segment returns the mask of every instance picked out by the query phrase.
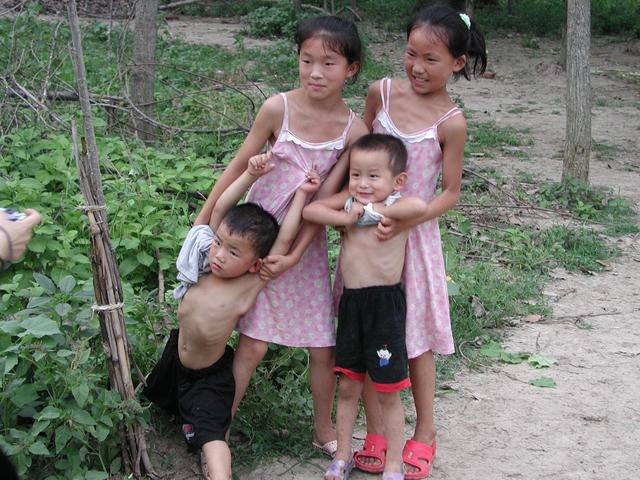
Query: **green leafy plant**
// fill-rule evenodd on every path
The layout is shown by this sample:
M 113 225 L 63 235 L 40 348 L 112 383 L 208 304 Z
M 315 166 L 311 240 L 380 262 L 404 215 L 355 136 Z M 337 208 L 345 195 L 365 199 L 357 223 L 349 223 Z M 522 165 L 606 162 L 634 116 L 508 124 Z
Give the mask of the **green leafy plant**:
M 21 476 L 31 471 L 33 478 L 108 478 L 108 472 L 117 473 L 120 469 L 118 424 L 142 413 L 136 402 L 123 402 L 117 393 L 109 389 L 104 373 L 104 362 L 96 318 L 91 316 L 90 301 L 91 292 L 84 291 L 72 276 L 64 276 L 56 283 L 45 275 L 34 273 L 29 286 L 13 292 L 16 297 L 28 299 L 27 307 L 16 312 L 0 323 L 0 379 L 0 408 L 2 419 L 0 434 L 0 445 L 11 458 Z M 19 285 L 22 274 L 15 274 L 11 285 Z M 8 298 L 4 295 L 0 306 L 4 311 Z

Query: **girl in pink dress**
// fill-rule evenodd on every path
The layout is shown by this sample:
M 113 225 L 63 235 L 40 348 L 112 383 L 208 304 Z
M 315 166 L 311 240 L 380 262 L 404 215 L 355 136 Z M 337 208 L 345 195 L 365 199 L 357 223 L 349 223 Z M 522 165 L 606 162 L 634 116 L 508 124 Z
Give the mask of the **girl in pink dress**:
M 208 223 L 212 209 L 221 192 L 246 169 L 249 158 L 258 153 L 267 143 L 275 170 L 256 181 L 246 200 L 259 204 L 281 221 L 284 217 L 297 188 L 306 181 L 307 172 L 314 170 L 321 176 L 322 185 L 315 198 L 321 198 L 335 193 L 344 181 L 348 167 L 347 147 L 369 131 L 342 100 L 342 92 L 345 82 L 357 76 L 361 61 L 361 44 L 356 27 L 352 22 L 336 17 L 325 16 L 309 19 L 301 24 L 296 34 L 299 60 L 300 88 L 270 97 L 261 107 L 249 133 L 237 154 L 219 178 L 197 219 L 196 224 Z M 237 329 L 241 333 L 234 361 L 234 373 L 236 384 L 234 413 L 244 395 L 252 374 L 266 353 L 269 341 L 282 345 L 308 348 L 310 355 L 310 380 L 314 406 L 314 432 L 313 445 L 330 455 L 335 454 L 336 444 L 331 415 L 335 386 L 334 361 L 335 330 L 325 230 L 317 225 L 304 224 L 289 254 L 266 258 L 261 274 L 273 278 L 260 293 L 252 310 L 239 321 Z
M 422 197 L 428 204 L 425 214 L 410 222 L 394 222 L 382 219 L 377 235 L 382 241 L 403 229 L 412 227 L 407 243 L 403 277 L 407 303 L 406 338 L 413 394 L 417 415 L 416 428 L 412 439 L 406 442 L 403 453 L 407 479 L 424 478 L 429 474 L 436 449 L 433 403 L 435 392 L 435 363 L 433 353 L 450 354 L 454 352 L 450 321 L 446 279 L 438 221 L 438 217 L 454 207 L 458 200 L 461 186 L 463 154 L 467 131 L 465 119 L 447 93 L 446 86 L 449 79 L 483 72 L 486 66 L 486 51 L 483 37 L 476 25 L 466 14 L 459 13 L 447 6 L 434 6 L 419 11 L 408 28 L 404 63 L 407 78 L 394 80 L 388 78 L 375 82 L 368 90 L 364 119 L 373 132 L 390 134 L 402 138 L 408 150 L 407 183 L 403 193 Z M 363 449 L 356 454 L 356 464 L 362 471 L 383 472 L 386 445 L 374 396 L 365 388 L 365 404 L 368 432 Z M 442 191 L 436 195 L 437 178 L 442 173 Z

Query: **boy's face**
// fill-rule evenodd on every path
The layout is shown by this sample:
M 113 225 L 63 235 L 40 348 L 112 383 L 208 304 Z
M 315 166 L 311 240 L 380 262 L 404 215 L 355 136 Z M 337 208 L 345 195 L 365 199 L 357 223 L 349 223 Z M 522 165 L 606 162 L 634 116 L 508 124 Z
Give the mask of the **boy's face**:
M 226 224 L 222 222 L 214 236 L 209 255 L 209 262 L 213 276 L 230 279 L 239 277 L 248 272 L 256 272 L 260 266 L 260 262 L 252 244 L 249 240 L 236 233 L 231 235 Z
M 349 184 L 349 193 L 353 197 L 360 203 L 365 205 L 369 203 L 383 202 L 394 190 L 399 190 L 403 186 L 406 175 L 404 172 L 396 175 L 391 171 L 388 153 L 384 151 L 375 151 L 353 150 L 350 155 Z

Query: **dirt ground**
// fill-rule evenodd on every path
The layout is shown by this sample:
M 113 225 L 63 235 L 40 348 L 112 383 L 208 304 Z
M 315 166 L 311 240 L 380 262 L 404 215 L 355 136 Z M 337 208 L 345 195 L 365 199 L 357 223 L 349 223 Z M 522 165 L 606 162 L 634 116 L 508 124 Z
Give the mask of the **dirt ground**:
M 640 430 L 634 427 L 640 422 L 640 293 L 640 248 L 637 235 L 611 240 L 624 251 L 608 271 L 589 276 L 557 270 L 544 292 L 553 308 L 553 315 L 536 323 L 519 322 L 505 332 L 504 350 L 534 352 L 559 362 L 543 372 L 525 364 L 516 365 L 496 364 L 478 371 L 460 371 L 447 394 L 437 396 L 435 410 L 438 433 L 438 453 L 430 479 L 439 480 L 549 479 L 561 480 L 636 479 L 640 470 Z M 559 43 L 540 39 L 538 49 L 525 48 L 519 36 L 489 40 L 490 69 L 496 72 L 495 78 L 459 82 L 451 86 L 451 93 L 461 98 L 470 119 L 519 129 L 532 144 L 523 147 L 526 159 L 507 149 L 492 158 L 474 158 L 473 165 L 493 167 L 507 177 L 525 171 L 556 181 L 560 179 L 565 126 L 565 75 L 558 66 Z M 637 210 L 640 205 L 640 85 L 638 67 L 640 63 L 640 43 L 595 38 L 592 49 L 592 75 L 593 101 L 592 135 L 596 143 L 606 146 L 592 154 L 590 181 L 595 185 L 608 187 L 631 200 Z M 282 458 L 251 471 L 239 469 L 234 476 L 239 479 L 266 479 L 294 480 L 321 479 L 327 460 Z M 402 37 L 387 37 L 384 42 L 371 45 L 375 55 L 387 55 L 402 76 Z M 212 27 L 198 22 L 175 29 L 169 21 L 170 34 L 180 36 Z M 536 388 L 527 381 L 542 376 L 552 377 L 556 388 Z M 350 478 L 360 480 L 376 477 L 356 471 Z M 228 37 L 213 38 L 212 42 L 228 46 Z M 412 406 L 407 405 L 409 419 L 413 417 Z M 407 424 L 407 436 L 412 434 L 412 426 Z

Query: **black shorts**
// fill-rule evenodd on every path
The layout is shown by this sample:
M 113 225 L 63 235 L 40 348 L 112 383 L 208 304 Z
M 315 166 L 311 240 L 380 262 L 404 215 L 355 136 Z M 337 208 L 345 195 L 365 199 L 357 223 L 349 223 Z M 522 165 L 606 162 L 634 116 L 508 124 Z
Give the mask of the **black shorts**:
M 370 376 L 377 391 L 386 392 L 398 391 L 411 385 L 408 375 L 408 361 L 405 340 L 406 305 L 404 292 L 401 284 L 386 286 L 377 286 L 354 289 L 344 288 L 339 307 L 336 347 L 336 363 L 335 372 L 344 374 L 354 379 L 362 381 L 366 372 Z
M 182 423 L 182 432 L 189 447 L 201 448 L 203 444 L 216 440 L 225 440 L 225 434 L 231 424 L 231 411 L 235 393 L 235 382 L 232 369 L 234 349 L 227 346 L 221 358 L 214 364 L 206 368 L 195 370 L 184 367 L 180 362 L 178 352 L 178 329 L 173 329 L 170 334 L 167 344 L 161 358 L 147 378 L 147 385 L 142 392 L 144 396 L 157 405 L 180 418 Z

